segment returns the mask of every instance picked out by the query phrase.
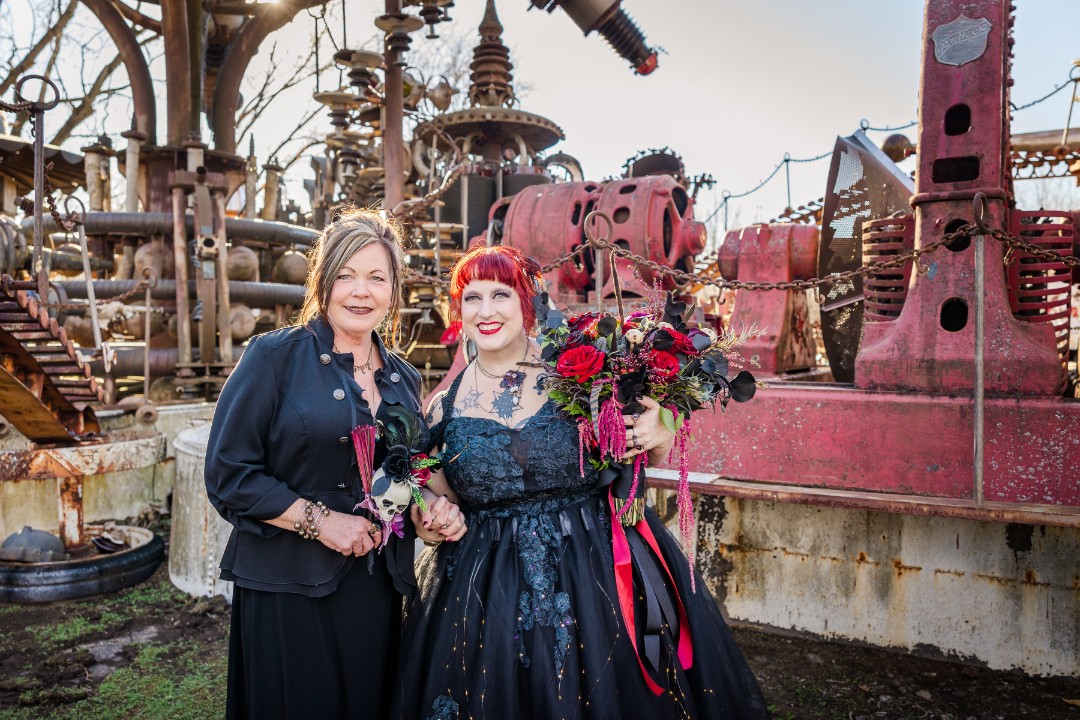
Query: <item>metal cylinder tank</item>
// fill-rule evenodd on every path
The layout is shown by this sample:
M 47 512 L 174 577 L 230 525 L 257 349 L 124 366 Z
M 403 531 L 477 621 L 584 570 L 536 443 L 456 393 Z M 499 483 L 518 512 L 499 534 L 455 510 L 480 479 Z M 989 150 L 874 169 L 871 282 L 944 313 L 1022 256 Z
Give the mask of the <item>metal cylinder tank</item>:
M 583 223 L 586 216 L 595 208 L 602 185 L 594 182 L 569 182 L 537 186 L 533 191 L 518 194 L 508 201 L 504 200 L 492 210 L 492 220 L 501 226 L 501 242 L 518 247 L 543 265 L 578 247 L 585 242 Z M 545 275 L 550 296 L 558 303 L 584 302 L 592 279 L 591 273 L 581 264 L 565 263 Z
M 505 169 L 502 181 L 502 198 L 513 196 L 527 187 L 552 183 L 552 178 L 543 167 L 530 165 L 516 165 Z
M 446 204 L 442 216 L 443 221 L 453 223 L 462 223 L 467 229 L 463 239 L 460 232 L 455 234 L 454 239 L 466 245 L 470 239 L 484 232 L 487 228 L 489 210 L 496 199 L 495 181 L 489 168 L 481 166 L 471 166 L 442 197 Z
M 178 588 L 192 596 L 208 597 L 221 595 L 231 600 L 232 583 L 218 580 L 218 565 L 232 527 L 221 518 L 208 501 L 205 488 L 204 467 L 210 427 L 208 422 L 179 433 L 174 443 L 176 458 L 176 476 L 173 490 L 169 564 L 170 581 Z

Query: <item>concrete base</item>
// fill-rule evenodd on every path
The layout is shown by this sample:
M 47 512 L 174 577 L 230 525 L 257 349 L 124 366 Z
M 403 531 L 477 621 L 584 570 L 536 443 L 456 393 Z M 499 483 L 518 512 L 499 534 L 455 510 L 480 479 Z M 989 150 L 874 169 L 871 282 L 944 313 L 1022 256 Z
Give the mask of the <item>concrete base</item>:
M 730 618 L 832 638 L 842 638 L 918 652 L 935 653 L 984 664 L 995 669 L 1013 669 L 1042 676 L 1080 676 L 1080 577 L 1075 560 L 1080 554 L 1080 528 L 1010 524 L 765 502 L 701 495 L 696 497 L 698 567 Z M 674 493 L 656 490 L 660 512 L 674 528 Z

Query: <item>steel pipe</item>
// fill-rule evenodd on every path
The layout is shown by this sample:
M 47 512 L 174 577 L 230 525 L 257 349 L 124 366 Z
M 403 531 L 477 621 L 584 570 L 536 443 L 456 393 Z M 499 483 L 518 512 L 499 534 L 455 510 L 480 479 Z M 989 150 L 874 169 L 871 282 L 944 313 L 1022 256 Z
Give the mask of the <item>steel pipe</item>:
M 258 14 L 243 26 L 234 39 L 219 71 L 214 91 L 212 110 L 207 116 L 214 135 L 214 148 L 227 153 L 236 153 L 236 136 L 235 117 L 239 104 L 240 86 L 250 62 L 265 39 L 272 33 L 288 24 L 301 10 L 322 4 L 316 0 L 293 0 L 288 2 L 258 5 Z
M 271 308 L 277 305 L 289 305 L 298 306 L 302 304 L 305 291 L 304 286 L 265 282 L 229 281 L 229 297 L 232 302 L 259 308 Z M 106 299 L 118 296 L 135 288 L 139 281 L 133 280 L 97 280 L 92 283 L 97 298 Z M 52 282 L 52 284 L 64 291 L 69 299 L 86 299 L 87 293 L 85 280 Z M 152 292 L 152 298 L 159 300 L 170 300 L 176 297 L 176 281 L 167 279 L 158 281 Z M 187 298 L 195 298 L 195 280 L 189 280 Z
M 173 234 L 173 213 L 139 213 L 93 212 L 87 214 L 85 221 L 87 235 L 130 235 Z M 314 241 L 319 233 L 315 230 L 282 222 L 236 218 L 226 218 L 226 235 L 231 240 L 247 240 L 286 246 L 299 246 L 306 250 Z M 44 217 L 44 233 L 62 232 L 51 217 Z M 189 235 L 194 232 L 194 218 L 189 215 L 186 219 L 186 228 Z M 21 224 L 23 232 L 28 234 L 32 232 L 32 222 L 25 221 Z
M 115 357 L 110 374 L 114 377 L 142 376 L 149 369 L 150 377 L 162 377 L 175 374 L 179 355 L 178 348 L 152 348 L 147 357 L 142 347 L 114 347 Z M 91 362 L 91 369 L 95 376 L 99 377 L 105 374 L 104 366 L 100 358 Z M 238 361 L 243 353 L 244 347 L 233 347 L 233 360 Z

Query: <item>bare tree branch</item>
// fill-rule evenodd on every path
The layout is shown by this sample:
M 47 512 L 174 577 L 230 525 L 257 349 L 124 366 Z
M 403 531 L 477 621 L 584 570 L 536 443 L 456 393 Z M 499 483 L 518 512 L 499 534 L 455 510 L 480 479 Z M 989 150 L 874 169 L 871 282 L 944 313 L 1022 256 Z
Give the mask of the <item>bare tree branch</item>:
M 273 77 L 277 75 L 278 63 L 276 55 L 277 51 L 277 44 L 275 40 L 271 45 L 268 55 L 267 68 L 263 76 L 261 85 L 258 89 L 252 96 L 251 100 L 247 101 L 237 114 L 236 123 L 238 125 L 261 105 L 262 100 L 270 85 Z
M 162 35 L 162 27 L 161 20 L 150 17 L 129 6 L 121 0 L 113 0 L 113 4 L 124 17 L 130 21 L 133 25 L 140 26 L 150 31 L 156 35 Z
M 27 52 L 23 57 L 10 71 L 6 78 L 0 79 L 0 96 L 4 95 L 21 77 L 28 70 L 34 65 L 42 51 L 52 42 L 60 38 L 65 27 L 74 15 L 78 4 L 78 0 L 70 0 L 68 4 L 55 23 L 51 24 L 42 36 Z
M 123 58 L 117 55 L 101 70 L 78 106 L 74 108 L 62 127 L 56 132 L 51 140 L 52 144 L 59 145 L 69 138 L 74 129 L 92 115 L 94 111 L 94 103 L 102 93 L 104 84 L 112 74 L 123 63 Z
M 287 144 L 292 141 L 296 134 L 315 118 L 322 108 L 319 106 L 303 119 L 293 131 L 270 153 L 269 158 L 274 158 L 283 148 Z M 319 140 L 315 143 L 323 141 Z
M 57 61 L 59 57 L 63 38 L 62 34 L 53 34 L 50 32 L 52 39 L 53 49 L 44 70 L 41 74 L 47 78 L 51 77 Z M 20 135 L 24 126 L 31 118 L 30 113 L 24 112 L 18 115 L 16 120 L 13 124 L 11 133 L 16 136 Z M 48 86 L 44 83 L 42 83 L 39 90 L 38 97 L 38 102 L 44 102 Z M 37 132 L 43 132 L 45 128 L 38 128 Z
M 306 151 L 313 147 L 323 144 L 324 140 L 312 138 L 299 148 L 289 161 L 281 164 L 282 172 L 286 171 L 301 158 Z
M 62 126 L 53 136 L 51 143 L 60 145 L 71 137 L 75 129 L 93 115 L 95 107 L 102 98 L 107 98 L 130 86 L 114 87 L 106 89 L 105 85 L 116 70 L 123 63 L 123 59 L 118 53 L 111 61 L 101 68 L 91 85 L 87 88 L 84 81 L 83 95 Z M 150 33 L 139 42 L 143 46 L 157 39 L 156 35 Z
M 272 86 L 270 82 L 281 75 L 277 71 L 279 66 L 274 55 L 276 44 L 272 47 L 269 59 L 269 66 L 264 76 L 263 83 L 256 94 L 237 115 L 236 121 L 238 145 L 249 132 L 254 124 L 277 98 L 283 92 L 314 77 L 317 70 L 308 67 L 314 53 L 314 49 L 309 50 L 308 55 L 295 65 L 289 77 L 278 85 Z M 319 71 L 333 66 L 333 62 L 329 61 Z

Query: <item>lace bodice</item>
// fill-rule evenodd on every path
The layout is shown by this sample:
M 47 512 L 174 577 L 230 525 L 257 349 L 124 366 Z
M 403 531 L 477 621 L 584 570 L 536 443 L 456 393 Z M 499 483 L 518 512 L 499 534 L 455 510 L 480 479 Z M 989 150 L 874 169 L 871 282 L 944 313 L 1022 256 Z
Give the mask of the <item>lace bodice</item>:
M 558 412 L 549 400 L 519 428 L 511 429 L 493 419 L 463 416 L 451 418 L 446 428 L 444 457 L 447 478 L 465 510 L 497 514 L 516 514 L 518 504 L 542 505 L 549 501 L 557 503 L 571 496 L 589 492 L 595 485 L 596 478 L 586 459 L 584 478 L 579 469 L 578 433 L 575 426 Z

